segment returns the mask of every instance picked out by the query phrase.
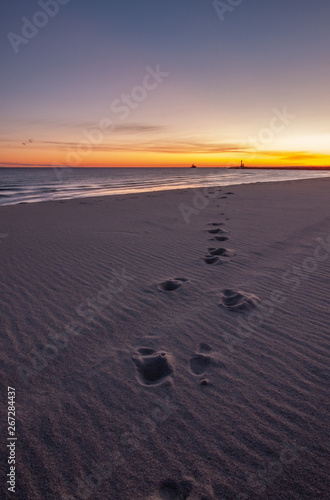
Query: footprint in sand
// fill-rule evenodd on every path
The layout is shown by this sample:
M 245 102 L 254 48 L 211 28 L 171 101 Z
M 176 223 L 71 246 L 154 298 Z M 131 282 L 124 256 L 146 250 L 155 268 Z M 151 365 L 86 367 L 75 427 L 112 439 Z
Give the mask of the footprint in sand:
M 174 372 L 173 359 L 169 353 L 163 352 L 157 352 L 150 348 L 143 347 L 143 348 L 138 349 L 137 354 L 131 358 L 135 365 L 137 378 L 141 385 L 147 386 L 154 385 L 159 385 L 165 382 Z
M 228 250 L 225 248 L 218 248 L 210 247 L 212 248 L 208 248 L 208 253 L 212 256 L 219 256 L 228 257 L 232 255 L 232 252 Z
M 157 351 L 153 350 L 155 349 L 143 347 L 138 349 L 138 353 L 143 356 L 148 356 L 153 354 Z
M 212 229 L 208 230 L 209 233 L 213 235 L 222 235 L 227 233 L 229 232 L 225 230 L 220 228 L 215 228 L 217 229 Z
M 174 291 L 181 287 L 183 283 L 187 282 L 188 280 L 189 279 L 181 278 L 175 278 L 173 279 L 169 279 L 159 284 L 158 287 L 159 290 L 165 292 Z
M 227 192 L 224 194 L 229 195 L 233 195 L 236 193 L 232 192 Z
M 251 309 L 256 308 L 260 300 L 257 296 L 245 292 L 239 291 L 235 291 L 228 289 L 224 289 L 221 295 L 221 305 L 227 309 L 231 311 L 238 311 L 247 310 Z
M 225 236 L 216 236 L 215 235 L 214 240 L 219 241 L 223 241 L 221 242 L 226 241 L 229 239 L 229 238 Z
M 213 351 L 213 348 L 208 344 L 204 342 L 201 342 L 199 345 L 199 352 L 202 353 L 209 353 Z
M 204 259 L 204 262 L 209 265 L 221 264 L 221 260 L 216 256 L 212 256 L 207 255 Z
M 209 223 L 208 225 L 215 226 L 221 226 L 225 224 L 222 222 L 211 222 L 213 223 Z
M 201 353 L 197 353 L 199 354 L 195 354 L 189 359 L 190 370 L 193 375 L 202 375 L 205 373 L 211 362 L 211 358 L 209 355 Z
M 220 248 L 210 247 L 212 248 L 208 248 L 208 252 L 204 258 L 204 262 L 211 265 L 216 264 L 221 264 L 222 262 L 219 257 L 228 257 L 234 254 L 230 251 L 224 248 Z
M 207 370 L 212 363 L 219 364 L 219 360 L 217 360 L 217 355 L 214 356 L 213 350 L 212 346 L 202 341 L 199 345 L 198 352 L 194 354 L 190 357 L 189 364 L 190 371 L 192 375 L 196 376 L 200 376 L 199 384 L 202 386 L 208 386 L 212 385 L 210 380 L 204 376 Z
M 191 492 L 192 488 L 192 484 L 188 481 L 176 481 L 173 479 L 167 479 L 161 483 L 159 490 L 159 496 L 161 500 L 187 500 Z

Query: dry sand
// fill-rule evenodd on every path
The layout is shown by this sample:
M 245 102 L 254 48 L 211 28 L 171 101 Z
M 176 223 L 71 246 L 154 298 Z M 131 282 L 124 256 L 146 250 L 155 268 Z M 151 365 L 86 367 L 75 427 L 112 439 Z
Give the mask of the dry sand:
M 2 467 L 1 498 L 42 500 L 55 499 L 132 500 L 291 499 L 329 499 L 328 465 L 329 461 L 328 407 L 329 367 L 330 218 L 329 209 L 330 179 L 213 188 L 206 198 L 190 190 L 84 199 L 4 207 L 0 208 L 1 305 Z M 16 496 L 6 492 L 7 454 L 6 441 L 6 394 L 8 385 L 16 389 L 17 419 L 17 471 Z M 187 225 L 181 212 L 188 206 L 194 210 Z M 196 212 L 194 201 L 206 206 Z

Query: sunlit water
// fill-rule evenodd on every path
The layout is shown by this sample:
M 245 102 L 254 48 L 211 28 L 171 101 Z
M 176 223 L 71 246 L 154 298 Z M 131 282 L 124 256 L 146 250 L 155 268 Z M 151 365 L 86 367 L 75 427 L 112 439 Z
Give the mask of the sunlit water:
M 141 192 L 212 186 L 227 186 L 237 184 L 245 184 L 259 182 L 268 182 L 325 177 L 330 177 L 330 171 L 316 171 L 268 170 L 239 170 L 220 168 L 200 168 L 196 169 L 184 168 L 36 168 L 0 168 L 0 205 L 7 205 L 45 201 L 95 196 L 135 193 Z

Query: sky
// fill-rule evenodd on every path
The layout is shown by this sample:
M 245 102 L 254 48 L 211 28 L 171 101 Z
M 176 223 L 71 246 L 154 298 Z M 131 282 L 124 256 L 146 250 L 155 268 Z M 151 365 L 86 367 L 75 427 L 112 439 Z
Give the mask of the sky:
M 246 166 L 330 166 L 330 55 L 330 0 L 197 0 L 127 0 L 123 2 L 112 0 L 2 0 L 0 57 L 1 61 L 0 166 L 123 166 L 168 167 L 197 165 L 203 167 L 237 165 L 243 160 Z

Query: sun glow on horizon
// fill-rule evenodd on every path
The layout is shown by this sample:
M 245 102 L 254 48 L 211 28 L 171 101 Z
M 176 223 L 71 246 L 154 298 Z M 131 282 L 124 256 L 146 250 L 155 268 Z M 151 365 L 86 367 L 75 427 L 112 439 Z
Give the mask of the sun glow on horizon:
M 73 1 L 39 34 L 20 47 L 20 53 L 15 54 L 9 42 L 0 48 L 5 77 L 2 83 L 3 106 L 0 121 L 0 165 L 34 166 L 187 167 L 193 163 L 203 167 L 224 167 L 239 165 L 242 159 L 246 165 L 272 167 L 299 166 L 330 166 L 330 102 L 329 97 L 330 69 L 328 61 L 330 3 L 317 9 L 307 0 L 285 4 L 285 18 L 277 3 L 243 2 L 221 24 L 211 2 L 192 2 L 188 10 L 186 3 L 169 0 L 168 4 L 133 3 L 128 10 L 124 3 L 100 1 L 99 10 L 91 11 L 90 2 L 81 0 L 78 7 Z M 18 22 L 17 6 L 9 2 L 3 20 L 3 39 Z M 25 5 L 27 17 L 34 14 L 33 5 Z M 317 37 L 313 29 L 305 31 L 306 25 L 317 27 Z

